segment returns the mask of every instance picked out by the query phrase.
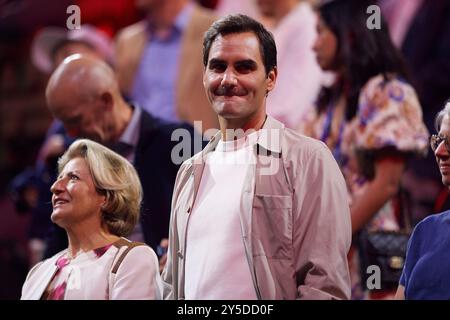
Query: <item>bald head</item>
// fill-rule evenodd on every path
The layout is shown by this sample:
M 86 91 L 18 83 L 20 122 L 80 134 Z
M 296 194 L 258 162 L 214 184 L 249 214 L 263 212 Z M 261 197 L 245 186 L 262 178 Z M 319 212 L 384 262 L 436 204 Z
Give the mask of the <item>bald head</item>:
M 109 92 L 113 95 L 117 95 L 119 91 L 114 72 L 103 60 L 90 56 L 75 54 L 66 58 L 56 69 L 51 76 L 46 89 L 46 96 L 49 103 L 54 94 L 63 93 L 74 93 L 80 98 L 89 98 L 103 93 L 104 92 Z
M 112 139 L 119 134 L 120 128 L 117 128 L 118 118 L 125 104 L 122 97 L 113 71 L 103 60 L 90 56 L 76 54 L 66 58 L 56 69 L 50 77 L 46 90 L 47 104 L 54 117 L 62 121 L 69 134 L 75 137 L 87 137 L 101 142 L 105 142 Z

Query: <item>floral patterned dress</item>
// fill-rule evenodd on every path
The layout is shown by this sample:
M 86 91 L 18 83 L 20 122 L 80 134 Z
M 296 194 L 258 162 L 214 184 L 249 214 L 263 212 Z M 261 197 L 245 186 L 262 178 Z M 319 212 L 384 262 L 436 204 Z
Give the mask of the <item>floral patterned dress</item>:
M 98 248 L 92 250 L 87 252 L 82 252 L 74 258 L 72 260 L 68 257 L 67 253 L 58 258 L 56 262 L 57 270 L 45 292 L 41 300 L 64 300 L 65 293 L 71 274 L 79 265 L 93 262 L 103 256 L 113 244 L 108 244 L 108 245 Z
M 370 79 L 362 89 L 359 98 L 357 114 L 351 121 L 345 122 L 343 112 L 339 113 L 339 106 L 330 105 L 326 111 L 315 116 L 306 127 L 307 131 L 303 132 L 327 143 L 340 166 L 347 183 L 350 202 L 363 193 L 369 178 L 363 172 L 374 165 L 373 157 L 365 162 L 361 162 L 361 155 L 374 154 L 381 157 L 386 150 L 394 150 L 398 153 L 407 155 L 414 154 L 426 154 L 429 134 L 422 120 L 422 113 L 420 104 L 415 91 L 409 84 L 398 78 L 386 80 L 381 74 Z M 375 215 L 365 228 L 371 230 L 399 230 L 399 225 L 396 218 L 393 200 L 389 200 Z M 358 254 L 354 244 L 349 254 L 349 264 L 352 283 L 352 299 L 362 299 L 368 297 L 361 285 Z M 335 119 L 340 116 L 337 126 Z

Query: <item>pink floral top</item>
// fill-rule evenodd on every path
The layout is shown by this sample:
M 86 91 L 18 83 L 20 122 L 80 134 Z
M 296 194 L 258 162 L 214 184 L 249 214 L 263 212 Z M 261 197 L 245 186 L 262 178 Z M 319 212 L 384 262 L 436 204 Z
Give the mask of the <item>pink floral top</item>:
M 46 300 L 64 300 L 65 293 L 68 281 L 72 272 L 74 272 L 79 265 L 89 263 L 95 261 L 104 255 L 113 244 L 110 244 L 99 248 L 97 248 L 87 252 L 82 252 L 73 259 L 68 258 L 68 252 L 58 258 L 56 262 L 57 270 L 54 276 L 42 298 Z
M 361 165 L 356 158 L 358 153 L 371 152 L 379 155 L 389 148 L 405 154 L 427 154 L 429 134 L 422 120 L 422 110 L 416 93 L 412 86 L 399 79 L 386 81 L 381 74 L 370 79 L 362 89 L 360 93 L 357 114 L 351 121 L 342 123 L 342 127 L 334 141 L 339 141 L 334 145 L 330 147 L 340 165 L 348 185 L 350 201 L 363 191 L 368 179 L 360 172 Z M 395 230 L 399 228 L 395 218 L 393 205 L 390 200 L 375 216 L 369 224 L 369 229 Z M 326 127 L 328 114 L 324 112 L 316 116 L 312 121 L 310 134 L 314 137 L 323 140 Z

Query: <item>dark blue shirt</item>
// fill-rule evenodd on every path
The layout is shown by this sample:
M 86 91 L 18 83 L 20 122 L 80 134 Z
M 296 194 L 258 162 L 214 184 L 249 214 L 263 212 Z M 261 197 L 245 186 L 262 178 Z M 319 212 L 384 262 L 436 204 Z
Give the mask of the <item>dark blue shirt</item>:
M 402 275 L 400 279 L 400 284 L 405 287 L 405 299 L 450 299 L 450 210 L 440 214 L 429 216 L 419 223 L 415 228 L 409 241 L 405 265 Z

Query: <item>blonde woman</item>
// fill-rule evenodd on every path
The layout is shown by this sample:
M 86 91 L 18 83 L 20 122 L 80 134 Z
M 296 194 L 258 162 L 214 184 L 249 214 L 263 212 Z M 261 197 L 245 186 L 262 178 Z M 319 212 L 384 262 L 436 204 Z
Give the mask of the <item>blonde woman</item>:
M 59 161 L 59 176 L 51 188 L 53 211 L 51 217 L 52 221 L 65 229 L 68 237 L 68 248 L 32 268 L 22 288 L 22 299 L 66 300 L 77 299 L 159 299 L 161 287 L 157 257 L 151 248 L 143 244 L 131 242 L 123 237 L 131 232 L 138 220 L 142 195 L 142 188 L 136 172 L 132 165 L 124 158 L 98 143 L 85 139 L 74 142 Z

